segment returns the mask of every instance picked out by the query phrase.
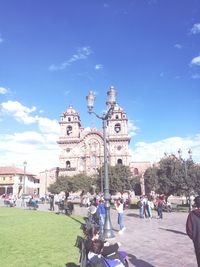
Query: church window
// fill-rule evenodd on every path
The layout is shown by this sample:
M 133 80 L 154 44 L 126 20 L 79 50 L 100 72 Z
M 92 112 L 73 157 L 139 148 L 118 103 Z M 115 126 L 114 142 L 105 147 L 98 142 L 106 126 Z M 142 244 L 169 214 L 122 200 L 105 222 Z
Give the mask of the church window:
M 67 135 L 70 135 L 72 132 L 72 126 L 69 125 L 67 128 Z
M 117 115 L 116 114 L 115 119 L 119 119 L 119 116 Z
M 122 159 L 118 159 L 117 162 L 118 165 L 122 165 Z
M 116 133 L 119 133 L 121 130 L 121 126 L 118 122 L 116 125 L 115 123 L 115 128 L 114 128 Z
M 68 116 L 68 121 L 71 122 L 71 118 L 69 117 Z
M 117 145 L 117 150 L 121 150 L 122 148 L 122 146 L 120 144 L 118 147 Z
M 71 164 L 70 161 L 66 161 L 66 168 L 69 169 L 71 168 Z
M 139 175 L 139 173 L 138 168 L 134 168 L 134 175 Z
M 67 147 L 66 152 L 70 152 L 70 150 L 72 149 L 68 148 Z

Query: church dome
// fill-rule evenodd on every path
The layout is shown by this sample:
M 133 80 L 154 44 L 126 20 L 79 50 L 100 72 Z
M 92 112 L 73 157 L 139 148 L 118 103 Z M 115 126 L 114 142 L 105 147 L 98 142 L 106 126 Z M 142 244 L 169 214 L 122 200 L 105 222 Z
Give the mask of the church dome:
M 66 112 L 68 114 L 73 114 L 78 113 L 74 110 L 76 109 L 72 109 L 74 108 L 70 105 L 67 109 Z

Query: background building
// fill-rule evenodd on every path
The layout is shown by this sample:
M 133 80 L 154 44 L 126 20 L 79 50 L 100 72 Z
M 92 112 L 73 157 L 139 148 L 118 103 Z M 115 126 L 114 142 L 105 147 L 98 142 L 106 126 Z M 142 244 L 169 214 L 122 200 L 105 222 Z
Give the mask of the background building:
M 55 181 L 56 177 L 61 176 L 72 176 L 78 173 L 84 172 L 91 175 L 97 172 L 97 169 L 103 165 L 104 159 L 103 132 L 95 128 L 82 128 L 80 114 L 71 106 L 70 106 L 61 114 L 59 123 L 60 125 L 60 134 L 58 142 L 57 142 L 60 147 L 60 152 L 59 161 L 60 163 L 59 167 L 40 173 L 41 188 L 40 191 L 44 195 L 49 185 Z M 129 149 L 129 144 L 131 139 L 128 133 L 128 119 L 124 109 L 117 104 L 116 103 L 112 115 L 108 118 L 107 129 L 107 140 L 108 162 L 109 165 L 114 166 L 118 164 L 122 164 L 130 167 L 134 175 L 139 175 L 143 176 L 144 171 L 150 166 L 150 162 L 132 162 L 132 158 Z M 141 189 L 144 193 L 144 187 L 143 180 L 141 177 Z M 114 91 L 114 86 L 109 89 Z
M 58 141 L 61 151 L 59 161 L 60 159 L 59 175 L 73 175 L 81 172 L 85 172 L 90 175 L 96 172 L 99 167 L 103 165 L 104 156 L 103 137 L 103 132 L 93 128 L 85 128 L 81 127 L 81 122 L 79 114 L 70 105 L 60 118 L 60 136 Z M 127 118 L 125 112 L 120 106 L 116 105 L 112 116 L 108 119 L 107 132 L 108 163 L 112 166 L 119 164 L 129 166 L 131 161 L 131 156 L 129 152 L 129 146 L 130 138 L 128 135 Z
M 59 139 L 57 142 L 60 148 L 59 165 L 58 167 L 39 173 L 40 181 L 40 196 L 45 196 L 48 192 L 49 185 L 55 182 L 58 176 L 72 176 L 82 172 L 84 172 L 89 175 L 96 173 L 98 168 L 102 167 L 104 160 L 103 131 L 95 128 L 82 128 L 80 114 L 70 105 L 66 110 L 66 111 L 61 114 L 59 123 L 60 125 L 60 132 Z M 151 166 L 150 162 L 133 162 L 129 149 L 131 138 L 128 133 L 128 119 L 126 113 L 123 108 L 116 104 L 112 116 L 108 117 L 107 132 L 107 140 L 108 162 L 109 165 L 114 166 L 118 164 L 122 164 L 126 166 L 129 166 L 134 175 L 141 176 L 141 192 L 144 193 L 144 184 L 143 175 L 146 169 Z M 115 89 L 112 86 L 110 90 Z
M 0 167 L 0 195 L 7 194 L 13 194 L 19 197 L 23 194 L 21 193 L 33 195 L 34 194 L 39 194 L 39 179 L 34 175 L 26 172 L 26 174 L 22 169 L 14 167 Z

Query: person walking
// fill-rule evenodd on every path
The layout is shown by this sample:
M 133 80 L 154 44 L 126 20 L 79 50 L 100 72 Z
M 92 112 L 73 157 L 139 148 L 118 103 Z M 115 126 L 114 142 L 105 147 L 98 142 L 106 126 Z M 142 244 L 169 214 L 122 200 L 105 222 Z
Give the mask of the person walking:
M 118 223 L 120 228 L 119 232 L 120 234 L 126 229 L 124 225 L 123 224 L 123 210 L 124 208 L 123 201 L 122 199 L 118 199 L 115 203 L 115 207 L 118 213 Z
M 101 198 L 99 201 L 97 208 L 99 216 L 100 230 L 102 236 L 103 234 L 104 228 L 105 218 L 106 212 L 104 200 Z
M 144 218 L 144 213 L 143 200 L 143 196 L 140 196 L 140 198 L 138 202 L 137 201 L 137 206 L 139 210 L 139 216 L 140 218 Z
M 200 267 L 200 196 L 196 196 L 198 197 L 195 197 L 194 201 L 196 208 L 196 209 L 191 211 L 188 216 L 187 218 L 186 225 L 186 230 L 187 234 L 192 240 L 194 245 L 195 251 L 198 267 Z
M 54 194 L 49 194 L 50 210 L 50 211 L 54 211 Z
M 158 219 L 163 219 L 163 196 L 159 196 L 157 199 L 156 203 L 157 209 Z

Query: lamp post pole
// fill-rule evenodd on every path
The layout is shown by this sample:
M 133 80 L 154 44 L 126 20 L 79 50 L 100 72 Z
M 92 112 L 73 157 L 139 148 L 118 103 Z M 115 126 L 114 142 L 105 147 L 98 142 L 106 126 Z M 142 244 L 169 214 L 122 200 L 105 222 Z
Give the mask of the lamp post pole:
M 27 163 L 25 160 L 23 163 L 24 168 L 24 172 L 23 183 L 23 194 L 27 193 L 26 192 L 25 186 L 26 184 L 26 169 Z
M 45 204 L 47 200 L 47 170 L 45 170 Z
M 93 114 L 98 118 L 102 120 L 103 136 L 104 156 L 104 196 L 106 213 L 104 227 L 104 232 L 103 234 L 106 239 L 115 237 L 114 236 L 111 223 L 110 212 L 110 202 L 111 198 L 109 190 L 109 184 L 108 165 L 107 144 L 106 131 L 108 118 L 113 114 L 114 107 L 116 103 L 115 100 L 116 93 L 114 89 L 114 87 L 111 87 L 107 94 L 109 98 L 107 102 L 106 102 L 109 107 L 109 108 L 106 113 L 105 113 L 101 116 L 92 111 L 94 105 L 94 101 L 95 97 L 93 92 L 91 90 L 86 98 L 88 103 L 88 113 Z
M 25 184 L 26 170 L 27 163 L 25 160 L 23 163 L 24 171 L 23 176 L 23 180 L 22 195 L 22 199 L 21 206 L 24 207 L 25 207 L 25 196 L 24 196 L 26 192 L 25 188 L 26 182 Z
M 192 152 L 190 148 L 188 151 L 189 156 L 188 160 L 182 158 L 182 152 L 180 148 L 178 151 L 180 161 L 182 161 L 184 165 L 184 169 L 185 179 L 187 183 L 188 176 L 188 172 L 187 161 L 190 160 L 191 162 L 192 158 Z M 189 211 L 193 210 L 192 209 L 191 193 L 190 191 L 189 193 Z

